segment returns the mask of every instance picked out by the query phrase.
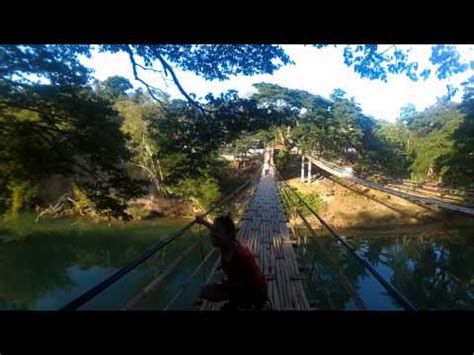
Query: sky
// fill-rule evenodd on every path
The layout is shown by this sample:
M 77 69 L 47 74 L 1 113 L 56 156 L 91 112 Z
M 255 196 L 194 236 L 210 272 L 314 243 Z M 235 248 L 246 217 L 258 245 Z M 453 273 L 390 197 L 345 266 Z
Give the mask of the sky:
M 428 79 L 415 82 L 403 75 L 389 75 L 387 83 L 377 80 L 363 79 L 349 67 L 344 64 L 343 51 L 344 46 L 331 46 L 318 49 L 312 46 L 296 45 L 282 45 L 284 49 L 296 64 L 283 67 L 271 75 L 240 76 L 224 81 L 208 81 L 190 72 L 175 70 L 180 82 L 187 92 L 203 97 L 210 92 L 215 95 L 231 89 L 237 90 L 242 97 L 247 97 L 256 91 L 251 84 L 262 82 L 273 83 L 287 88 L 304 90 L 328 98 L 334 89 L 339 88 L 344 90 L 360 104 L 365 114 L 392 122 L 399 116 L 400 108 L 410 103 L 414 104 L 419 111 L 435 103 L 437 98 L 447 94 L 446 84 L 457 86 L 471 75 L 469 71 L 444 80 L 437 79 L 433 71 Z M 83 63 L 94 70 L 94 76 L 101 81 L 110 76 L 119 75 L 126 77 L 136 87 L 143 86 L 133 78 L 132 67 L 126 53 L 99 53 L 95 50 L 91 58 L 82 58 Z M 174 98 L 184 99 L 171 80 L 164 81 L 159 73 L 141 71 L 138 75 L 150 84 L 166 91 Z M 419 68 L 432 68 L 429 58 L 431 54 L 431 45 L 413 45 L 409 46 L 397 45 L 397 48 L 410 49 L 409 59 L 419 61 Z M 474 61 L 474 45 L 457 45 L 462 57 L 470 61 Z M 462 94 L 459 90 L 452 100 L 457 101 L 461 99 Z M 384 45 L 379 48 L 384 51 Z

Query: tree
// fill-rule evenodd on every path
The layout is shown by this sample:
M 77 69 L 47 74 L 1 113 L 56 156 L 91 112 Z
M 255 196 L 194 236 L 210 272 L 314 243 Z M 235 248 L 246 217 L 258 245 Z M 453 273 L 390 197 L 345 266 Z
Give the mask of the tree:
M 431 69 L 425 68 L 419 68 L 418 62 L 409 60 L 409 50 L 402 50 L 394 45 L 380 52 L 378 45 L 349 45 L 344 48 L 344 62 L 363 78 L 375 79 L 384 81 L 388 81 L 388 74 L 404 74 L 413 81 L 417 81 L 420 77 L 426 80 L 431 74 Z M 447 45 L 437 45 L 432 47 L 432 54 L 429 60 L 436 70 L 436 76 L 440 79 L 445 79 L 453 75 L 464 72 L 469 69 L 469 63 L 463 61 L 456 47 Z
M 456 132 L 463 121 L 463 116 L 456 104 L 448 102 L 449 103 L 438 102 L 438 103 L 408 119 L 407 127 L 411 132 L 411 141 L 413 142 L 409 150 L 413 161 L 410 167 L 413 178 L 419 179 L 446 180 L 448 172 L 446 162 L 447 157 L 455 153 L 453 134 Z M 441 165 L 441 160 L 445 160 Z
M 154 191 L 159 194 L 167 194 L 164 182 L 164 175 L 161 162 L 160 142 L 157 138 L 156 132 L 153 132 L 152 121 L 160 119 L 163 114 L 163 110 L 155 103 L 145 98 L 132 100 L 127 97 L 121 97 L 123 98 L 115 102 L 115 107 L 123 118 L 123 122 L 121 126 L 121 131 L 128 137 L 127 146 L 131 154 L 130 162 L 132 171 L 139 171 L 139 177 L 145 177 L 154 187 Z
M 139 70 L 145 70 L 157 72 L 166 76 L 170 75 L 180 91 L 192 104 L 199 108 L 199 104 L 187 94 L 173 70 L 172 65 L 180 69 L 194 72 L 208 80 L 225 80 L 234 75 L 271 74 L 282 66 L 294 63 L 281 46 L 275 45 L 105 45 L 100 47 L 100 51 L 108 51 L 115 52 L 124 51 L 129 55 L 132 65 L 135 78 L 145 84 L 151 95 L 156 88 L 143 81 L 139 76 Z M 426 80 L 431 74 L 431 68 L 420 68 L 416 61 L 410 60 L 409 50 L 403 50 L 393 45 L 381 52 L 378 45 L 349 45 L 344 47 L 344 63 L 365 79 L 388 81 L 388 74 L 398 75 L 403 74 L 415 81 L 421 77 Z M 472 64 L 464 62 L 455 46 L 438 45 L 432 47 L 432 54 L 429 59 L 436 70 L 436 74 L 439 79 L 444 79 L 472 68 Z M 157 69 L 153 67 L 156 60 L 162 69 Z M 145 65 L 137 63 L 136 57 L 141 59 Z M 316 45 L 318 49 L 326 45 Z
M 330 156 L 341 157 L 345 147 L 354 146 L 366 157 L 383 150 L 375 132 L 377 125 L 372 118 L 363 114 L 358 104 L 338 89 L 329 100 L 302 90 L 293 90 L 266 83 L 257 84 L 258 93 L 251 99 L 240 98 L 234 90 L 217 96 L 209 95 L 199 101 L 187 93 L 177 78 L 174 68 L 192 71 L 208 80 L 224 80 L 233 75 L 248 75 L 271 73 L 292 62 L 281 46 L 273 45 L 100 45 L 100 51 L 123 52 L 129 55 L 135 78 L 144 84 L 148 95 L 159 103 L 160 108 L 147 104 L 143 94 L 136 92 L 130 96 L 126 94 L 131 84 L 124 78 L 112 77 L 92 89 L 90 71 L 80 64 L 79 55 L 90 55 L 91 46 L 47 45 L 0 45 L 0 132 L 1 136 L 0 191 L 4 205 L 22 206 L 21 197 L 34 196 L 35 186 L 41 177 L 59 174 L 66 176 L 87 192 L 101 210 L 116 214 L 123 209 L 126 197 L 136 195 L 139 190 L 127 174 L 130 163 L 140 164 L 152 171 L 152 164 L 160 162 L 162 173 L 154 169 L 153 175 L 174 185 L 187 178 L 201 178 L 211 171 L 219 148 L 236 140 L 240 135 L 273 128 L 288 147 L 299 142 Z M 385 80 L 387 73 L 398 74 L 404 73 L 414 80 L 418 69 L 395 46 L 381 53 L 377 46 L 367 45 L 345 50 L 346 63 L 364 77 Z M 431 62 L 438 66 L 437 76 L 444 78 L 468 70 L 454 48 L 437 46 L 433 53 Z M 433 114 L 412 115 L 405 125 L 419 140 L 443 128 L 443 109 L 434 109 Z M 187 100 L 170 100 L 166 95 L 141 79 L 140 74 L 144 70 L 171 77 Z M 438 139 L 453 137 L 456 128 L 454 123 L 447 132 Z M 469 140 L 461 134 L 455 141 L 460 146 Z M 438 108 L 446 107 L 446 101 L 439 101 Z M 463 152 L 469 152 L 469 143 Z M 122 110 L 122 118 L 117 111 Z
M 129 56 L 135 79 L 144 84 L 149 94 L 160 101 L 156 94 L 161 90 L 143 80 L 140 75 L 142 71 L 148 71 L 171 78 L 188 101 L 197 108 L 202 109 L 201 105 L 189 95 L 179 81 L 174 68 L 191 71 L 207 80 L 225 80 L 234 75 L 244 75 L 271 74 L 283 66 L 294 63 L 281 46 L 277 45 L 100 45 L 99 50 L 103 52 L 107 51 L 113 53 L 124 52 Z M 381 52 L 378 45 L 349 45 L 344 48 L 344 63 L 351 68 L 363 78 L 387 81 L 389 74 L 405 74 L 412 80 L 416 80 L 420 77 L 426 79 L 431 73 L 431 69 L 418 69 L 418 62 L 410 61 L 408 50 L 403 50 L 393 45 Z M 429 60 L 436 69 L 437 78 L 444 79 L 473 68 L 473 64 L 464 62 L 455 46 L 438 45 L 432 47 L 432 54 Z M 77 59 L 78 54 L 90 55 L 91 46 L 29 46 L 25 45 L 20 47 L 27 52 L 40 50 L 52 52 L 59 58 L 65 59 L 65 63 L 74 64 L 75 68 L 80 68 Z M 22 57 L 23 65 L 29 66 Z M 316 45 L 318 49 L 327 45 Z M 12 58 L 1 58 L 7 60 Z
M 205 108 L 213 111 L 207 117 L 204 125 L 199 111 L 186 101 L 174 100 L 170 102 L 160 119 L 153 120 L 151 124 L 156 135 L 155 140 L 160 142 L 160 150 L 163 157 L 174 157 L 163 162 L 168 175 L 167 180 L 173 184 L 183 177 L 202 175 L 208 165 L 214 158 L 221 147 L 231 143 L 243 135 L 270 127 L 272 123 L 272 117 L 265 109 L 259 108 L 254 100 L 239 98 L 235 92 L 230 91 L 219 96 L 208 95 Z
M 190 103 L 199 109 L 204 109 L 197 101 L 188 94 L 175 73 L 174 68 L 193 72 L 207 80 L 227 80 L 230 76 L 239 75 L 271 74 L 285 65 L 295 64 L 280 45 L 164 45 L 100 45 L 99 50 L 103 52 L 107 51 L 113 53 L 124 52 L 129 56 L 135 79 L 144 84 L 149 94 L 157 100 L 161 101 L 157 94 L 161 91 L 151 84 L 143 80 L 140 75 L 142 71 L 149 71 L 166 78 L 170 77 L 179 90 Z M 394 45 L 381 51 L 378 45 L 349 45 L 344 47 L 344 63 L 351 68 L 363 78 L 388 81 L 388 74 L 404 74 L 412 80 L 425 79 L 431 75 L 431 69 L 418 68 L 418 63 L 409 59 L 409 50 L 403 50 Z M 455 46 L 438 45 L 432 47 L 432 54 L 429 60 L 436 70 L 437 77 L 443 79 L 473 69 L 472 63 L 464 62 Z M 50 50 L 54 47 L 55 54 L 61 56 L 66 52 L 70 60 L 77 61 L 77 54 L 90 55 L 91 46 L 67 46 L 66 51 L 59 46 L 49 46 Z M 20 46 L 31 51 L 37 46 L 26 46 Z M 319 49 L 327 45 L 314 45 Z
M 2 159 L 0 166 L 0 190 L 4 193 L 11 189 L 12 198 L 21 186 L 38 184 L 42 178 L 56 174 L 70 178 L 79 186 L 86 191 L 95 204 L 98 211 L 115 216 L 122 215 L 125 207 L 125 199 L 138 193 L 140 187 L 127 177 L 124 163 L 129 157 L 124 137 L 120 131 L 120 123 L 115 110 L 110 106 L 110 102 L 96 95 L 89 86 L 89 71 L 80 64 L 77 58 L 78 54 L 88 52 L 81 46 L 45 46 L 0 46 L 0 56 L 2 65 L 0 69 L 0 140 Z M 4 196 L 4 204 L 12 199 Z
M 404 122 L 404 120 L 414 116 L 416 112 L 416 106 L 413 104 L 411 103 L 401 107 L 400 112 L 400 121 L 403 122 Z
M 126 91 L 132 89 L 133 87 L 129 80 L 123 77 L 119 76 L 111 76 L 113 77 L 108 77 L 105 81 L 96 83 L 96 92 L 100 95 L 113 101 L 121 97 L 126 97 L 127 95 Z
M 151 71 L 172 78 L 178 89 L 189 102 L 204 113 L 203 107 L 188 94 L 180 83 L 171 63 L 177 68 L 192 72 L 203 77 L 207 80 L 225 80 L 234 75 L 252 75 L 266 73 L 270 74 L 284 65 L 293 63 L 280 46 L 272 45 L 100 45 L 99 50 L 115 53 L 124 51 L 129 56 L 135 79 L 144 84 L 150 96 L 158 100 L 156 94 L 161 91 L 140 78 L 139 70 Z M 160 63 L 161 69 L 154 69 L 155 62 Z M 138 63 L 137 57 L 144 63 Z
M 459 111 L 462 116 L 460 124 L 455 129 L 450 137 L 452 140 L 452 149 L 448 152 L 440 156 L 435 163 L 435 167 L 442 175 L 444 180 L 452 184 L 459 185 L 470 185 L 474 180 L 474 89 L 474 77 L 471 77 L 464 85 L 464 93 L 463 100 L 459 106 Z
M 335 101 L 344 99 L 347 93 L 343 90 L 339 88 L 336 88 L 330 96 L 331 100 Z
M 313 152 L 330 159 L 345 159 L 347 149 L 355 147 L 358 152 L 359 158 L 356 163 L 357 169 L 384 172 L 394 176 L 403 176 L 407 174 L 408 162 L 406 152 L 407 134 L 402 134 L 403 128 L 399 127 L 392 129 L 392 125 L 386 126 L 372 118 L 363 114 L 360 107 L 353 98 L 348 98 L 342 89 L 335 89 L 329 99 L 300 90 L 287 89 L 274 84 L 260 83 L 256 85 L 258 92 L 252 96 L 260 105 L 278 112 L 283 112 L 287 117 L 280 122 L 276 122 L 276 138 L 279 143 L 292 147 L 296 145 L 305 152 Z M 405 139 L 402 144 L 399 139 Z
M 376 148 L 378 160 L 385 171 L 392 177 L 399 177 L 408 178 L 408 169 L 411 162 L 409 155 L 408 156 L 410 137 L 410 133 L 406 126 L 400 123 L 379 122 L 379 123 L 374 130 L 374 134 L 380 144 Z

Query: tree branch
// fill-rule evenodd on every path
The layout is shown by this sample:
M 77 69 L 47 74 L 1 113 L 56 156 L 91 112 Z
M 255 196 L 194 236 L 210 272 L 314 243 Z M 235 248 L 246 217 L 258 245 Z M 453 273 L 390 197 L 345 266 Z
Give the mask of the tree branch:
M 163 91 L 157 88 L 150 85 L 138 76 L 137 67 L 144 67 L 136 63 L 133 52 L 130 46 L 126 45 L 125 47 L 124 45 L 124 50 L 128 53 L 130 60 L 132 64 L 132 69 L 135 80 L 136 80 L 143 84 L 146 88 L 150 96 L 156 101 L 157 101 L 164 110 L 167 111 L 165 106 L 162 101 L 157 97 L 154 95 L 153 90 L 159 91 L 163 93 Z
M 143 169 L 144 171 L 148 173 L 151 178 L 156 178 L 156 174 L 148 168 L 145 166 L 141 164 L 135 163 L 133 163 L 134 165 L 139 167 Z
M 396 50 L 396 45 L 391 45 L 391 46 L 379 54 L 382 55 L 383 54 L 392 48 L 395 47 Z
M 173 69 L 167 61 L 159 54 L 157 54 L 157 57 L 160 62 L 165 70 L 165 75 L 169 71 L 172 77 L 174 82 L 181 93 L 191 104 L 200 110 L 203 114 L 208 113 L 213 113 L 217 111 L 215 110 L 210 110 L 206 109 L 201 105 L 189 96 L 189 95 L 184 89 L 181 85 Z
M 137 64 L 135 65 L 144 70 L 151 71 L 157 73 L 159 73 L 167 88 L 169 88 L 167 81 L 173 81 L 166 78 L 161 70 L 157 70 L 153 68 L 150 67 L 146 67 L 140 64 L 136 63 Z
M 60 159 L 73 165 L 88 173 L 92 177 L 96 178 L 98 181 L 108 183 L 108 180 L 96 171 L 94 171 L 83 165 L 77 162 L 73 159 L 68 158 L 62 154 L 61 150 L 57 148 L 57 144 L 50 139 L 51 138 L 45 136 L 43 131 L 33 129 L 33 131 L 43 138 L 44 141 L 48 144 L 51 149 Z

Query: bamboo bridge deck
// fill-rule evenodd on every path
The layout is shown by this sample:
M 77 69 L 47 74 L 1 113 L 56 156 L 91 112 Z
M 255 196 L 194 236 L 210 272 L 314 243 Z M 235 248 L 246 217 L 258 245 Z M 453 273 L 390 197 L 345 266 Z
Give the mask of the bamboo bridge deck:
M 274 168 L 270 166 L 269 175 L 262 175 L 257 189 L 241 221 L 240 228 L 237 236 L 239 240 L 253 252 L 259 265 L 266 276 L 268 288 L 268 294 L 273 310 L 309 310 L 310 306 L 303 287 L 301 276 L 299 272 L 295 253 L 290 239 L 289 230 L 285 218 L 276 184 Z M 200 310 L 219 310 L 223 303 L 215 303 L 205 302 L 201 305 Z M 216 281 L 223 276 L 218 272 L 214 272 L 212 281 Z M 216 267 L 221 260 L 217 260 Z

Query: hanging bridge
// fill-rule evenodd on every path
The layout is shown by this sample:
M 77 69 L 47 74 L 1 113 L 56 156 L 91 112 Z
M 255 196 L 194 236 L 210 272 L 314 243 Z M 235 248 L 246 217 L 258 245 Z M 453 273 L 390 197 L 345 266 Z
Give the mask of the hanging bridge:
M 245 211 L 238 222 L 238 240 L 250 249 L 266 278 L 268 287 L 268 295 L 272 310 L 281 310 L 304 311 L 317 310 L 305 291 L 305 276 L 300 270 L 295 249 L 296 245 L 295 236 L 286 216 L 289 200 L 297 201 L 296 211 L 308 233 L 313 236 L 321 248 L 317 232 L 308 220 L 308 215 L 315 218 L 341 248 L 345 249 L 366 271 L 372 275 L 388 294 L 405 310 L 416 310 L 415 306 L 393 285 L 380 274 L 366 259 L 359 255 L 355 247 L 324 220 L 280 177 L 273 163 L 273 149 L 267 148 L 264 154 L 264 160 L 269 163 L 253 181 L 248 181 L 207 211 L 204 216 L 208 215 L 232 200 L 238 198 L 246 201 Z M 133 261 L 94 287 L 60 309 L 66 311 L 79 309 L 99 295 L 129 273 L 161 251 L 177 239 L 181 238 L 195 226 L 194 220 L 167 238 L 161 241 L 139 256 Z M 394 190 L 359 178 L 335 164 L 311 155 L 307 155 L 302 157 L 328 173 L 356 183 L 417 202 L 463 213 L 474 215 L 474 211 L 467 207 L 447 203 L 439 200 L 422 198 L 418 196 Z M 197 250 L 199 241 L 182 251 L 180 256 L 175 260 L 140 292 L 128 299 L 121 310 L 133 310 L 145 299 L 160 291 L 165 280 L 173 274 L 184 260 Z M 170 310 L 186 291 L 194 278 L 203 273 L 204 266 L 218 255 L 216 249 L 212 249 L 207 254 L 201 253 L 200 261 L 196 268 L 187 276 L 182 285 L 162 309 Z M 357 308 L 363 310 L 368 308 L 356 287 L 344 274 L 337 262 L 327 253 L 323 251 L 322 255 L 334 269 L 340 283 L 351 296 Z M 223 273 L 219 268 L 220 262 L 217 258 L 205 282 L 214 282 L 222 279 Z M 222 304 L 203 301 L 195 309 L 203 311 L 219 310 Z
M 263 173 L 255 193 L 250 202 L 246 212 L 242 218 L 238 235 L 239 241 L 250 249 L 260 266 L 267 280 L 268 294 L 273 310 L 310 310 L 309 302 L 306 297 L 292 244 L 289 231 L 280 198 L 275 177 L 276 171 L 273 165 L 269 165 L 268 174 Z M 221 304 L 206 302 L 202 305 L 201 310 L 218 310 Z M 267 153 L 265 159 L 269 158 Z
M 427 206 L 435 206 L 441 209 L 462 213 L 472 216 L 474 216 L 474 208 L 460 204 L 451 203 L 432 197 L 426 197 L 400 190 L 400 189 L 391 188 L 375 182 L 371 182 L 360 178 L 356 176 L 350 171 L 336 164 L 311 154 L 302 155 L 302 172 L 304 168 L 304 159 L 307 159 L 310 164 L 312 163 L 322 170 L 332 175 L 346 179 L 360 185 L 402 198 L 411 202 Z M 311 168 L 308 165 L 308 174 L 311 175 L 309 170 Z

